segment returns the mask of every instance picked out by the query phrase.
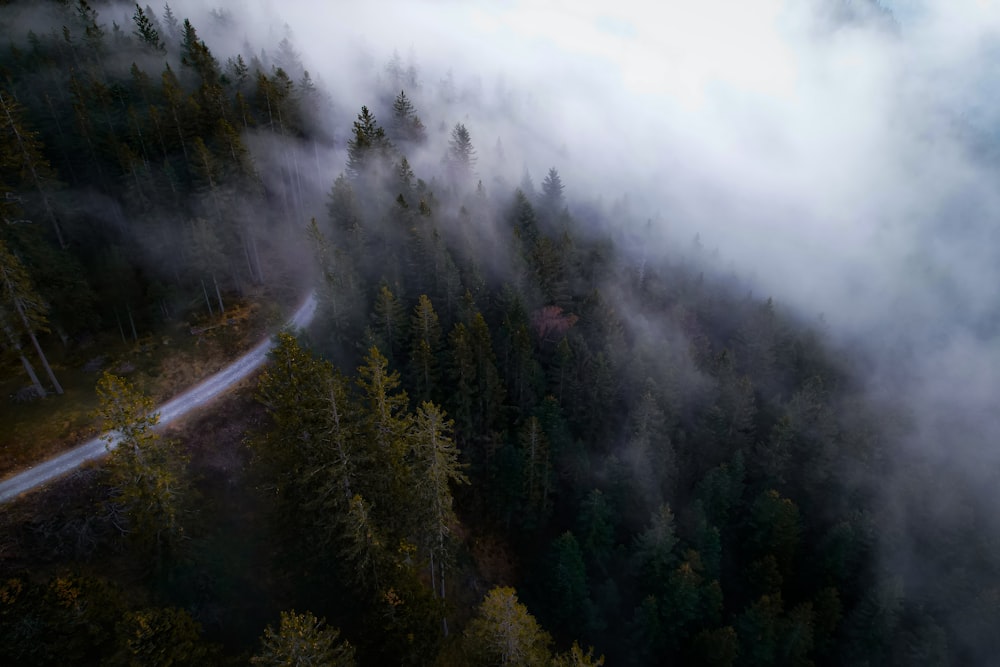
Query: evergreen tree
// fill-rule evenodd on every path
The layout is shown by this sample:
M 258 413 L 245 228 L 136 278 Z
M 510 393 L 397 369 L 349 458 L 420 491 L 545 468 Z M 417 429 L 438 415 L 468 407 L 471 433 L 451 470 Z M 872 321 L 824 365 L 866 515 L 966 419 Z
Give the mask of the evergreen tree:
M 393 362 L 399 361 L 403 343 L 406 339 L 407 333 L 407 322 L 405 314 L 405 307 L 384 282 L 380 287 L 372 310 L 371 323 L 377 345 L 380 350 L 385 349 L 388 361 Z
M 413 417 L 407 412 L 408 400 L 406 392 L 400 389 L 399 372 L 389 371 L 389 362 L 376 347 L 372 347 L 358 370 L 357 384 L 362 393 L 362 433 L 369 449 L 368 458 L 372 465 L 372 490 L 370 497 L 379 500 L 378 513 L 379 521 L 396 535 L 406 534 L 406 518 L 394 508 L 407 506 L 411 501 L 413 486 L 412 471 L 407 460 L 408 437 Z
M 523 473 L 522 496 L 524 500 L 526 520 L 528 527 L 537 529 L 545 525 L 552 508 L 552 466 L 548 440 L 537 417 L 531 416 L 524 422 L 520 432 L 520 445 L 524 468 Z
M 393 102 L 391 128 L 393 141 L 418 145 L 426 141 L 426 130 L 411 101 L 402 89 Z
M 498 587 L 489 591 L 477 609 L 475 616 L 466 629 L 465 634 L 466 655 L 476 664 L 490 664 L 508 666 L 540 667 L 549 665 L 551 658 L 550 650 L 551 638 L 540 626 L 524 605 L 519 602 L 515 590 L 509 587 Z
M 563 195 L 564 187 L 561 179 L 555 167 L 549 169 L 546 177 L 542 183 L 541 203 L 542 209 L 552 214 L 558 213 L 566 203 Z
M 44 392 L 31 365 L 21 350 L 20 338 L 23 334 L 28 336 L 45 369 L 48 377 L 57 393 L 62 395 L 63 391 L 37 339 L 37 333 L 44 331 L 47 323 L 46 314 L 47 308 L 34 288 L 28 274 L 20 260 L 9 250 L 4 242 L 0 239 L 0 324 L 4 329 L 9 345 L 20 358 L 39 396 L 44 397 Z
M 163 20 L 163 24 L 168 40 L 175 43 L 180 37 L 181 33 L 180 24 L 168 3 L 164 7 Z
M 355 663 L 355 649 L 349 642 L 340 640 L 340 629 L 326 626 L 325 619 L 317 619 L 311 612 L 297 613 L 293 611 L 280 613 L 280 623 L 277 631 L 269 624 L 260 640 L 261 647 L 250 660 L 251 664 L 266 667 L 280 667 L 288 665 L 326 667 L 353 667 Z
M 353 125 L 352 135 L 347 144 L 348 157 L 347 172 L 352 178 L 357 179 L 363 176 L 371 176 L 373 170 L 377 170 L 381 166 L 379 162 L 388 158 L 392 147 L 383 128 L 379 126 L 374 116 L 364 105 Z
M 585 564 L 580 546 L 573 534 L 567 531 L 555 539 L 550 546 L 545 569 L 544 592 L 546 603 L 545 608 L 553 630 L 565 636 L 572 636 L 585 626 L 587 621 L 587 608 L 590 603 Z
M 449 557 L 451 530 L 457 519 L 453 507 L 451 484 L 466 484 L 470 481 L 461 470 L 462 466 L 458 460 L 459 452 L 449 435 L 454 422 L 446 419 L 444 413 L 432 403 L 424 402 L 418 410 L 413 426 L 411 439 L 417 482 L 417 507 L 427 508 L 427 534 L 429 538 L 430 568 L 432 588 L 441 599 L 445 598 L 445 574 Z M 447 619 L 443 619 L 444 636 L 448 635 Z
M 470 134 L 464 124 L 458 122 L 453 129 L 449 143 L 448 162 L 452 177 L 456 181 L 465 182 L 472 177 L 477 159 L 475 150 L 472 144 Z
M 411 317 L 410 326 L 411 335 L 410 366 L 413 370 L 414 384 L 417 399 L 430 400 L 437 392 L 440 371 L 438 359 L 441 349 L 441 331 L 437 315 L 429 298 L 425 295 L 421 295 Z
M 123 665 L 193 665 L 210 663 L 214 657 L 201 638 L 201 628 L 188 612 L 181 609 L 169 607 L 161 608 L 153 607 L 134 611 L 126 612 L 118 625 L 117 631 L 120 637 L 120 647 L 108 664 Z
M 0 90 L 0 168 L 2 177 L 0 189 L 7 198 L 11 192 L 17 199 L 17 189 L 22 192 L 30 188 L 37 192 L 42 206 L 42 212 L 52 227 L 59 245 L 64 248 L 67 244 L 50 199 L 50 192 L 55 178 L 50 165 L 43 152 L 43 146 L 36 134 L 25 127 L 22 120 L 23 110 L 14 98 L 4 90 Z M 4 210 L 0 209 L 5 215 L 5 222 L 11 223 Z M 7 204 L 10 200 L 6 199 L 3 204 Z
M 580 646 L 577 641 L 574 641 L 569 651 L 555 655 L 552 663 L 553 667 L 603 667 L 605 660 L 604 656 L 594 657 L 594 648 L 589 646 L 585 652 Z
M 152 410 L 153 402 L 122 378 L 105 373 L 97 385 L 101 426 L 110 453 L 106 464 L 108 484 L 111 491 L 109 509 L 113 515 L 119 517 L 120 527 L 141 552 L 151 556 L 156 567 L 162 567 L 166 561 L 176 556 L 185 534 L 182 518 L 183 506 L 188 489 L 182 473 L 185 460 L 170 441 L 164 439 L 154 430 L 159 418 Z
M 135 25 L 134 34 L 145 44 L 154 50 L 162 52 L 165 51 L 165 47 L 155 26 L 151 17 L 144 11 L 142 7 L 136 4 L 136 10 L 132 17 Z

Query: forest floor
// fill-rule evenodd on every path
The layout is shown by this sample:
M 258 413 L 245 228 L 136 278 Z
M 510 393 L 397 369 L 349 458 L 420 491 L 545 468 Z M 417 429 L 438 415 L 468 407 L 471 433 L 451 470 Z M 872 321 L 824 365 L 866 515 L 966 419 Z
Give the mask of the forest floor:
M 180 418 L 164 429 L 164 436 L 178 441 L 189 458 L 187 470 L 196 498 L 185 521 L 190 532 L 185 557 L 152 589 L 148 588 L 148 563 L 136 562 L 101 508 L 103 501 L 99 464 L 86 466 L 51 484 L 43 493 L 28 494 L 10 503 L 0 515 L 0 576 L 16 576 L 25 572 L 38 579 L 67 570 L 107 578 L 124 588 L 134 600 L 152 596 L 191 610 L 213 640 L 237 651 L 254 644 L 266 623 L 272 623 L 288 597 L 282 580 L 264 574 L 274 570 L 271 563 L 276 546 L 261 506 L 262 499 L 248 477 L 250 453 L 244 437 L 263 416 L 263 409 L 251 398 L 257 377 L 251 376 L 213 403 L 213 408 Z
M 64 390 L 62 395 L 51 394 L 44 399 L 25 402 L 18 399 L 26 384 L 23 369 L 12 366 L 0 377 L 0 477 L 4 477 L 74 446 L 97 434 L 99 423 L 95 414 L 98 404 L 95 388 L 101 373 L 107 371 L 125 377 L 158 404 L 214 373 L 258 342 L 287 315 L 279 304 L 294 302 L 286 296 L 260 291 L 228 304 L 224 315 L 195 314 L 166 323 L 159 330 L 134 340 L 123 341 L 118 332 L 104 332 L 90 340 L 65 348 L 54 337 L 46 343 L 53 369 Z

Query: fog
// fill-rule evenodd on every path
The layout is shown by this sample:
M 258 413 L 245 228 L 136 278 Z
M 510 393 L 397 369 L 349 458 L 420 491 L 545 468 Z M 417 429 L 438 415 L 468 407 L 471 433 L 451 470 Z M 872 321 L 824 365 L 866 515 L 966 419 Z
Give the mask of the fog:
M 881 8 L 863 1 L 666 2 L 655 7 L 645 2 L 384 2 L 346 5 L 287 0 L 231 4 L 227 22 L 211 18 L 204 3 L 172 2 L 176 16 L 189 17 L 220 60 L 289 38 L 315 81 L 329 94 L 326 128 L 334 143 L 320 154 L 304 146 L 302 159 L 315 162 L 313 207 L 322 216 L 322 197 L 342 169 L 349 127 L 362 105 L 382 109 L 394 50 L 405 67 L 415 66 L 418 86 L 405 86 L 432 138 L 426 154 L 409 156 L 420 178 L 439 165 L 451 127 L 465 122 L 477 150 L 479 175 L 492 194 L 507 194 L 529 172 L 537 185 L 551 165 L 559 169 L 573 212 L 592 206 L 615 207 L 614 224 L 640 229 L 653 219 L 657 246 L 631 249 L 652 256 L 692 252 L 694 235 L 715 258 L 705 260 L 713 270 L 736 272 L 757 295 L 771 296 L 813 325 L 820 322 L 835 343 L 866 360 L 865 380 L 873 398 L 897 401 L 910 416 L 905 436 L 891 441 L 900 474 L 884 483 L 901 520 L 914 511 L 910 461 L 936 466 L 955 486 L 974 490 L 960 499 L 941 498 L 937 519 L 948 523 L 952 506 L 975 501 L 988 510 L 994 503 L 989 491 L 1000 462 L 1000 415 L 994 406 L 1000 394 L 1000 266 L 998 109 L 993 92 L 1000 89 L 1000 11 L 990 2 L 968 0 L 892 2 Z M 251 143 L 267 174 L 266 148 Z
M 327 120 L 338 151 L 324 156 L 316 187 L 326 188 L 343 168 L 343 152 L 350 125 L 362 103 L 378 109 L 377 84 L 385 84 L 385 65 L 395 52 L 418 72 L 418 87 L 408 90 L 432 137 L 430 154 L 410 158 L 419 168 L 438 162 L 453 123 L 466 122 L 478 152 L 480 174 L 488 188 L 514 187 L 526 169 L 538 183 L 550 165 L 559 168 L 571 202 L 611 202 L 627 197 L 625 224 L 656 220 L 665 252 L 687 251 L 696 233 L 705 247 L 719 252 L 719 266 L 744 276 L 759 294 L 771 295 L 811 320 L 821 315 L 835 338 L 864 345 L 897 374 L 904 360 L 914 401 L 975 411 L 979 423 L 1000 387 L 988 369 L 995 367 L 998 271 L 991 213 L 997 209 L 997 145 L 990 97 L 1000 74 L 990 60 L 1000 46 L 1000 14 L 982 2 L 899 2 L 880 9 L 864 3 L 763 1 L 738 5 L 716 0 L 702 3 L 667 3 L 653 13 L 639 2 L 601 3 L 380 3 L 343 10 L 303 1 L 249 3 L 229 8 L 231 22 L 218 32 L 204 5 L 176 3 L 175 14 L 192 18 L 221 60 L 244 50 L 247 43 L 275 45 L 287 35 L 301 56 L 303 65 L 330 95 L 333 111 Z M 493 180 L 498 141 L 503 153 L 502 181 Z

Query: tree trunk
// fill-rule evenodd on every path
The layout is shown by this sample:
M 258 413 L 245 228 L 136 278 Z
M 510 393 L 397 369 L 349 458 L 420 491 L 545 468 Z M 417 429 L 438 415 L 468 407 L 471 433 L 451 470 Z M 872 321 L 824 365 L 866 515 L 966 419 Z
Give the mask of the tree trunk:
M 114 310 L 121 337 L 123 344 L 127 343 L 127 340 L 125 336 L 122 321 L 116 307 Z
M 213 272 L 212 277 L 219 306 L 220 314 L 224 314 L 225 312 L 220 290 L 214 273 Z
M 254 262 L 256 267 L 257 277 L 260 284 L 264 284 L 264 278 L 256 240 L 252 233 L 250 234 L 251 246 L 253 253 Z
M 201 280 L 201 284 L 203 289 L 203 292 L 207 307 L 209 312 L 210 318 L 214 316 L 213 310 L 211 304 L 204 281 L 205 280 Z
M 48 377 L 52 383 L 57 393 L 61 395 L 64 393 L 63 389 L 55 376 L 33 331 L 29 331 L 29 336 L 46 372 Z
M 14 303 L 17 311 L 20 316 L 31 341 L 42 363 L 44 368 L 56 391 L 60 395 L 64 393 L 62 388 L 55 376 L 40 345 L 37 340 L 36 336 L 30 325 L 28 318 L 19 299 L 16 299 Z
M 258 284 L 258 280 L 254 268 L 249 250 L 249 240 L 245 230 L 243 233 L 243 247 L 245 259 L 247 263 L 248 271 L 250 278 L 252 284 Z
M 5 323 L 4 328 L 11 346 L 19 356 L 36 392 L 40 398 L 44 398 L 46 393 L 40 382 L 34 369 L 30 362 L 24 354 L 21 346 L 10 325 Z
M 23 365 L 31 380 L 33 386 L 39 398 L 45 398 L 46 393 L 39 380 L 30 362 L 24 354 L 19 349 L 19 354 Z
M 137 331 L 131 311 L 130 306 L 126 304 L 127 313 L 133 335 L 134 342 L 138 341 Z
M 441 553 L 439 560 L 439 570 L 440 600 L 444 601 L 446 596 L 445 583 L 444 548 L 444 541 L 443 534 L 439 531 L 439 546 Z M 449 631 L 446 613 L 442 615 L 443 634 L 446 639 L 449 635 Z
M 3 106 L 11 129 L 13 131 L 24 160 L 28 167 L 35 186 L 42 200 L 46 214 L 53 226 L 60 247 L 64 249 L 68 247 L 63 237 L 61 228 L 49 202 L 48 196 L 43 187 L 35 167 L 34 161 L 23 141 L 21 135 L 6 99 L 0 93 L 0 102 Z

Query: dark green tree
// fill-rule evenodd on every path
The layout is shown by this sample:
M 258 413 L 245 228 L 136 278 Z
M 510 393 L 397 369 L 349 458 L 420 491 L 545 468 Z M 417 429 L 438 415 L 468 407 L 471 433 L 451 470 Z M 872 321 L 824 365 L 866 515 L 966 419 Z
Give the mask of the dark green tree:
M 443 600 L 446 596 L 445 575 L 450 559 L 452 531 L 458 520 L 454 512 L 451 486 L 469 482 L 458 459 L 460 453 L 450 436 L 453 424 L 435 404 L 425 401 L 418 410 L 413 424 L 410 441 L 414 460 L 416 487 L 416 504 L 426 515 L 425 541 L 430 556 L 431 589 Z M 446 638 L 448 634 L 447 619 L 443 618 L 443 631 Z
M 475 150 L 472 144 L 470 133 L 463 123 L 459 123 L 452 129 L 448 155 L 448 165 L 453 182 L 465 183 L 472 177 L 477 159 Z
M 166 49 L 155 26 L 151 17 L 144 11 L 142 7 L 136 4 L 136 10 L 132 17 L 135 25 L 134 35 L 150 48 L 156 51 L 164 52 Z
M 62 394 L 63 390 L 54 373 L 37 339 L 37 333 L 44 331 L 47 323 L 46 314 L 47 308 L 36 291 L 28 274 L 20 261 L 0 239 L 0 324 L 3 328 L 7 339 L 7 344 L 20 359 L 32 382 L 33 386 L 40 397 L 44 397 L 45 393 L 31 365 L 22 351 L 20 342 L 21 336 L 27 335 L 40 359 L 53 386 L 58 394 Z
M 353 126 L 352 134 L 347 144 L 348 159 L 347 166 L 347 172 L 352 178 L 357 179 L 363 176 L 372 176 L 376 170 L 382 167 L 381 163 L 389 158 L 392 146 L 383 128 L 379 126 L 374 116 L 367 107 L 363 106 Z
M 416 398 L 422 400 L 430 400 L 437 392 L 440 376 L 439 356 L 442 349 L 442 341 L 441 330 L 437 315 L 429 298 L 425 295 L 421 295 L 411 317 L 410 324 L 411 343 L 410 348 L 410 365 L 413 375 Z
M 402 145 L 407 143 L 419 145 L 425 142 L 427 137 L 425 127 L 417 114 L 411 100 L 402 89 L 393 102 L 391 128 L 393 141 L 398 142 Z

